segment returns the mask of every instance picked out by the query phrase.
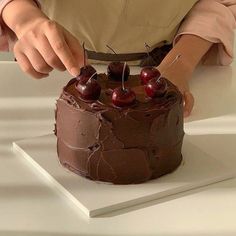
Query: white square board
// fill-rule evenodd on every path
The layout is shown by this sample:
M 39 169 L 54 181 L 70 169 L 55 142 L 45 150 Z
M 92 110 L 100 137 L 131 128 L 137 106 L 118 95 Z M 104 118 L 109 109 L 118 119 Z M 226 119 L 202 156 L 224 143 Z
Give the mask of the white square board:
M 189 141 L 187 134 L 185 137 L 182 151 L 184 160 L 180 167 L 175 171 L 158 179 L 141 184 L 133 185 L 115 185 L 92 181 L 79 176 L 62 167 L 57 157 L 56 144 L 56 137 L 53 134 L 19 141 L 13 143 L 14 149 L 30 162 L 39 172 L 52 182 L 54 186 L 77 206 L 81 210 L 89 217 L 93 217 L 102 214 L 142 203 L 174 194 L 213 183 L 234 177 L 235 175 L 234 171 L 229 166 L 231 165 L 225 165 L 226 160 L 220 160 L 208 155 Z

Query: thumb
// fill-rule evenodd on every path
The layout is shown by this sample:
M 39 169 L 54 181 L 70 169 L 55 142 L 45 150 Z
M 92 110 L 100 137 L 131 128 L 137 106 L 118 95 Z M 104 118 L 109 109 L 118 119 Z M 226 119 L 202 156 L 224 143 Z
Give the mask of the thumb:
M 192 94 L 193 93 L 188 92 L 190 91 L 186 91 L 183 93 L 184 101 L 184 117 L 188 117 L 190 114 L 193 108 L 194 104 L 194 98 Z

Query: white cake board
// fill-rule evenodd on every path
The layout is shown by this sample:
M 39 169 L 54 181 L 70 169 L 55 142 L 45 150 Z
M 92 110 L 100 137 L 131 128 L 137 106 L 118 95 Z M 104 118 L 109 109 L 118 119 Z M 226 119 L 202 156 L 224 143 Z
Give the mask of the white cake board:
M 184 160 L 180 167 L 175 171 L 158 179 L 141 184 L 135 185 L 115 185 L 92 181 L 79 176 L 69 171 L 60 165 L 57 157 L 56 144 L 56 136 L 52 135 L 43 136 L 25 140 L 18 141 L 13 143 L 13 148 L 25 158 L 59 190 L 89 217 L 93 217 L 102 214 L 142 203 L 174 194 L 213 183 L 234 177 L 235 175 L 234 171 L 222 162 L 226 160 L 221 161 L 205 153 L 189 141 L 186 134 L 183 147 L 183 154 Z

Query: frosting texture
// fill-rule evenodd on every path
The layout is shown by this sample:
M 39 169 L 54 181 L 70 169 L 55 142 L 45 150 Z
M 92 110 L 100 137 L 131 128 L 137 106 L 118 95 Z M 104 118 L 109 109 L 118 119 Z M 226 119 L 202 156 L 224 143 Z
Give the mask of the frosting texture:
M 135 184 L 144 182 L 150 179 L 156 178 L 173 171 L 180 165 L 182 159 L 181 150 L 184 133 L 183 128 L 183 105 L 182 96 L 178 90 L 172 83 L 167 80 L 167 91 L 161 98 L 151 99 L 146 97 L 143 86 L 140 83 L 138 75 L 131 75 L 126 83 L 136 94 L 137 100 L 135 104 L 126 108 L 122 108 L 114 107 L 111 101 L 111 93 L 113 88 L 120 86 L 120 82 L 115 82 L 108 80 L 106 74 L 98 74 L 98 81 L 102 88 L 102 93 L 98 101 L 83 101 L 75 87 L 76 79 L 72 79 L 64 88 L 60 97 L 57 101 L 56 108 L 56 127 L 55 132 L 57 136 L 57 150 L 60 163 L 67 168 L 75 173 L 93 180 L 109 182 L 116 184 Z

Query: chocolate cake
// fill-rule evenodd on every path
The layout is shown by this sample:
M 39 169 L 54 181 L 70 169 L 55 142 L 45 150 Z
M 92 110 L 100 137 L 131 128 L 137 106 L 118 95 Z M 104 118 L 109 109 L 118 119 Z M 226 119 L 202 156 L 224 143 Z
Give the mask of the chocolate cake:
M 117 107 L 112 101 L 112 90 L 120 86 L 120 82 L 116 81 L 110 80 L 106 74 L 98 74 L 96 80 L 101 87 L 101 92 L 98 100 L 86 100 L 82 98 L 77 88 L 78 79 L 74 78 L 65 86 L 56 106 L 56 122 L 57 150 L 60 163 L 65 167 L 77 174 L 92 180 L 110 182 L 116 184 L 135 184 L 144 182 L 148 180 L 156 178 L 174 171 L 180 164 L 182 159 L 181 150 L 184 133 L 183 130 L 183 106 L 182 95 L 172 83 L 166 79 L 162 78 L 166 84 L 165 91 L 161 96 L 151 98 L 147 96 L 143 85 L 140 81 L 139 75 L 130 75 L 124 84 L 135 92 L 136 98 L 135 102 L 131 106 Z

